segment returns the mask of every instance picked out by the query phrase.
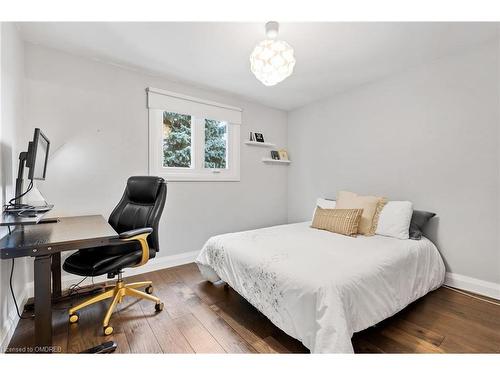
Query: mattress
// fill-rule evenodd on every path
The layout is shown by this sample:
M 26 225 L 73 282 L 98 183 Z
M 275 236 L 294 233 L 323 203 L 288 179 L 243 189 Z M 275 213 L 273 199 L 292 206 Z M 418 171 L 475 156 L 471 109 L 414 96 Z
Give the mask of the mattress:
M 412 302 L 443 284 L 445 275 L 445 268 L 441 257 L 435 245 L 425 237 L 420 240 L 403 240 L 381 236 L 359 236 L 355 238 L 311 228 L 310 221 L 214 236 L 207 241 L 196 260 L 202 274 L 208 280 L 212 282 L 223 280 L 266 316 L 278 327 L 291 336 L 299 340 L 313 353 L 353 353 L 351 338 L 354 333 L 365 329 L 393 315 Z

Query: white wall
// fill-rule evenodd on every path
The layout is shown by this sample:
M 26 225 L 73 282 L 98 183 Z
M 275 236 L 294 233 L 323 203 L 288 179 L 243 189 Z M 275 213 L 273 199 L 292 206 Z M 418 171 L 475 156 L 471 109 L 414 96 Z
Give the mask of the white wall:
M 429 234 L 437 244 L 450 272 L 496 283 L 500 283 L 499 216 L 499 44 L 495 41 L 462 55 L 450 57 L 315 103 L 288 113 L 288 144 L 293 162 L 290 167 L 288 185 L 289 222 L 310 219 L 316 197 L 335 197 L 337 190 L 348 189 L 359 193 L 380 194 L 394 200 L 405 199 L 413 201 L 415 208 L 437 212 L 438 218 L 433 220 Z
M 18 129 L 22 126 L 23 116 L 23 78 L 24 48 L 16 27 L 11 23 L 2 23 L 0 30 L 1 57 L 0 82 L 1 89 L 0 98 L 0 109 L 1 113 L 0 122 L 0 194 L 2 206 L 14 195 L 15 177 L 17 173 L 17 166 L 18 152 L 15 146 Z M 0 264 L 0 352 L 3 352 L 10 339 L 17 321 L 17 317 L 9 286 L 9 279 L 11 267 L 11 260 L 2 260 Z M 15 265 L 15 271 L 13 281 L 13 288 L 19 303 L 22 304 L 25 297 L 25 287 L 27 283 L 26 259 L 17 259 Z M 6 234 L 5 228 L 0 228 L 0 238 Z
M 175 83 L 167 80 L 38 46 L 25 44 L 26 124 L 20 138 L 21 145 L 27 144 L 35 126 L 42 128 L 52 142 L 46 181 L 38 183 L 39 189 L 56 208 L 53 213 L 59 215 L 101 214 L 107 217 L 122 195 L 128 176 L 148 173 L 148 117 L 145 88 L 151 86 L 233 105 L 243 108 L 242 138 L 248 137 L 249 131 L 262 131 L 268 140 L 286 147 L 286 113 L 257 104 Z M 198 250 L 211 235 L 284 223 L 287 219 L 287 167 L 262 164 L 261 158 L 268 150 L 241 145 L 241 182 L 169 182 L 167 201 L 160 227 L 160 252 L 158 257 Z

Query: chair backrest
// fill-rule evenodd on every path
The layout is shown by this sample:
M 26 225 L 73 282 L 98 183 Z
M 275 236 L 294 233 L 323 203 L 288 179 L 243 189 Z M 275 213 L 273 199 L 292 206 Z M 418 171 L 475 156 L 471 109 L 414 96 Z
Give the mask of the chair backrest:
M 120 201 L 111 214 L 108 221 L 111 226 L 119 233 L 138 228 L 149 227 L 153 228 L 153 232 L 148 237 L 148 243 L 151 248 L 159 252 L 159 243 L 158 226 L 166 200 L 167 187 L 164 179 L 159 177 L 151 176 L 132 176 L 127 181 L 127 185 L 124 193 Z

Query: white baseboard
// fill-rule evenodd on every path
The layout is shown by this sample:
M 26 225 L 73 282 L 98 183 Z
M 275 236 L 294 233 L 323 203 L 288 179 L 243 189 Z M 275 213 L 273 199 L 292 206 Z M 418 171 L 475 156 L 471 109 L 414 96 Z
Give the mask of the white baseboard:
M 14 303 L 11 304 L 12 307 L 8 313 L 7 320 L 3 325 L 1 333 L 3 333 L 0 339 L 0 353 L 4 353 L 7 349 L 9 343 L 12 338 L 19 321 L 20 320 L 15 309 Z M 26 285 L 24 289 L 16 298 L 21 310 L 23 305 L 27 302 L 29 293 L 28 292 L 28 285 Z M 10 293 L 9 291 L 9 299 L 10 297 Z
M 195 251 L 188 252 L 162 257 L 156 257 L 141 267 L 133 268 L 127 268 L 124 277 L 133 276 L 151 272 L 163 269 L 177 266 L 193 262 L 199 253 L 199 249 Z M 70 274 L 66 274 L 62 276 L 62 290 L 66 289 L 75 284 L 79 283 L 83 277 Z M 100 283 L 108 280 L 106 274 L 92 278 L 88 278 L 78 286 L 83 286 L 92 284 L 92 280 L 95 283 Z M 28 295 L 33 297 L 34 291 L 34 286 L 32 281 L 28 285 Z
M 445 285 L 468 291 L 479 294 L 496 299 L 500 299 L 500 284 L 495 283 L 474 278 L 458 274 L 447 272 L 445 280 Z

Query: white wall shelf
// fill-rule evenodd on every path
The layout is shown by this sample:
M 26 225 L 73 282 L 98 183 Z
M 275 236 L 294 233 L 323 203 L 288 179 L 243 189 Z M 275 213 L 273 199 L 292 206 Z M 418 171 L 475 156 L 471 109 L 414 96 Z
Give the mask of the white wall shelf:
M 276 147 L 276 145 L 272 143 L 266 142 L 247 141 L 246 141 L 244 143 L 247 145 L 253 146 L 264 147 Z
M 285 164 L 287 165 L 291 163 L 291 161 L 289 160 L 277 160 L 270 158 L 264 158 L 261 160 L 265 163 L 276 164 Z

